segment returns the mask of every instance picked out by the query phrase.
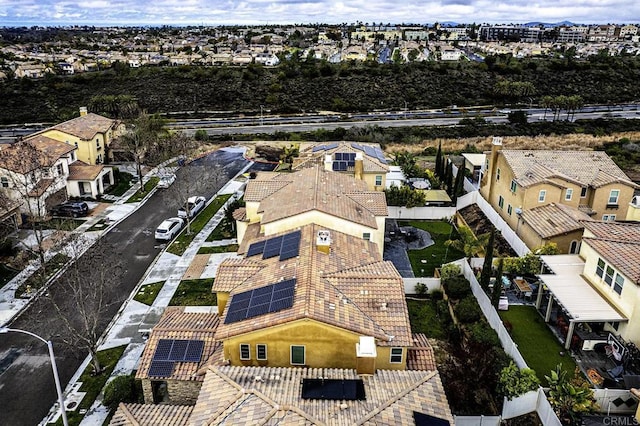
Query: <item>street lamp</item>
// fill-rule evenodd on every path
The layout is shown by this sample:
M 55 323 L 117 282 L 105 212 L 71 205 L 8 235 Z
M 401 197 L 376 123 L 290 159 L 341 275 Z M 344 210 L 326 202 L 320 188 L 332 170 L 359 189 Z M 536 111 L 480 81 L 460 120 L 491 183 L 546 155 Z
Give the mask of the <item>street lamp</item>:
M 260 105 L 260 124 L 262 127 L 263 123 L 263 113 L 264 105 Z
M 8 328 L 6 327 L 0 327 L 0 334 L 4 334 L 10 332 L 15 332 L 29 335 L 41 341 L 47 345 L 52 366 L 53 374 L 57 392 L 58 396 L 58 403 L 59 403 L 64 426 L 68 426 L 68 420 L 66 415 L 66 411 L 64 401 L 64 396 L 62 392 L 56 363 L 54 354 L 53 349 L 52 342 L 41 337 L 31 332 L 25 330 Z

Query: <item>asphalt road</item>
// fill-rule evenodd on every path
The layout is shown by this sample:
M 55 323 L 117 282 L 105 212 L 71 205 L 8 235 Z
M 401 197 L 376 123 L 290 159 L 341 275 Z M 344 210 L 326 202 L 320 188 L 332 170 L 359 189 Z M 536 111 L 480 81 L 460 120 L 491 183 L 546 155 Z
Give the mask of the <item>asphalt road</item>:
M 38 424 L 47 414 L 57 398 L 46 345 L 31 337 L 16 333 L 0 334 L 0 425 L 31 426 Z M 123 263 L 123 268 L 114 268 L 116 287 L 111 295 L 113 303 L 105 314 L 100 329 L 104 330 L 121 305 L 129 296 L 161 249 L 153 238 L 153 231 L 165 218 L 176 215 L 178 204 L 177 198 L 168 192 L 157 191 L 145 204 L 103 236 L 100 246 L 108 248 L 106 252 L 101 248 L 105 264 L 111 265 L 121 259 Z M 62 327 L 61 321 L 54 313 L 54 309 L 48 297 L 40 297 L 9 327 L 27 330 L 53 341 L 61 381 L 64 388 L 87 354 L 80 350 L 64 345 L 57 334 Z M 198 187 L 207 198 L 211 197 L 246 164 L 240 154 L 223 151 L 218 151 L 193 163 L 203 174 Z M 90 270 L 96 259 L 95 252 L 98 246 L 94 246 L 78 259 L 79 265 Z M 48 289 L 52 296 L 59 299 L 59 291 L 58 280 Z M 186 177 L 183 169 L 178 171 L 178 182 Z M 64 279 L 72 271 L 67 271 L 60 279 Z M 67 312 L 75 312 L 70 307 Z

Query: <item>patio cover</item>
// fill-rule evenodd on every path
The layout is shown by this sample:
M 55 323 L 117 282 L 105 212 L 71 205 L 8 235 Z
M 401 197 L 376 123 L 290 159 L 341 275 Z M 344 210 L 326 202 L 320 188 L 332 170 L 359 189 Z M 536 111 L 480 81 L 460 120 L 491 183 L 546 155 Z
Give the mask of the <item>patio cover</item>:
M 582 275 L 584 268 L 584 263 L 578 255 L 544 255 L 540 258 L 555 274 L 542 274 L 538 276 L 553 294 L 556 300 L 570 316 L 572 321 L 581 322 L 609 322 L 628 321 L 628 319 L 617 310 L 599 293 L 589 283 Z

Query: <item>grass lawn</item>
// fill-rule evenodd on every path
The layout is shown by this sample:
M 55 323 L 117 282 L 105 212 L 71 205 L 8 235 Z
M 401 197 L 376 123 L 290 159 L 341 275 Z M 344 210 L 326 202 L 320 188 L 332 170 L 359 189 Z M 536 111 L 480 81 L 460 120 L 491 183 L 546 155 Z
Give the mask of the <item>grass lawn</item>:
M 20 271 L 15 269 L 10 268 L 3 264 L 0 264 L 0 288 L 1 288 L 14 278 Z
M 235 233 L 234 224 L 231 220 L 230 222 L 225 216 L 217 227 L 213 230 L 207 238 L 206 241 L 210 242 L 224 239 L 235 238 L 236 234 Z
M 149 179 L 144 185 L 144 192 L 138 189 L 138 191 L 127 200 L 126 203 L 130 203 L 139 202 L 147 196 L 149 192 L 156 186 L 159 181 L 158 177 L 154 176 Z
M 502 321 L 508 321 L 512 326 L 511 335 L 519 350 L 530 368 L 534 369 L 543 386 L 548 386 L 544 376 L 549 374 L 561 362 L 563 370 L 567 371 L 567 377 L 573 377 L 576 364 L 546 325 L 541 317 L 532 306 L 510 306 L 508 311 L 499 311 Z M 561 351 L 565 352 L 565 356 L 559 356 Z
M 435 269 L 448 262 L 464 257 L 464 253 L 450 247 L 443 245 L 446 240 L 459 238 L 456 229 L 446 221 L 399 221 L 398 226 L 411 226 L 429 232 L 435 244 L 424 249 L 418 250 L 408 250 L 408 256 L 410 260 L 415 277 L 433 277 Z
M 116 179 L 117 181 L 115 185 L 110 188 L 106 193 L 107 194 L 115 196 L 121 196 L 131 187 L 134 176 L 128 173 L 124 172 L 118 172 Z
M 79 380 L 83 384 L 80 388 L 80 392 L 88 392 L 80 403 L 78 410 L 67 412 L 69 425 L 79 425 L 85 415 L 78 412 L 83 409 L 89 409 L 104 386 L 107 380 L 110 376 L 116 364 L 126 349 L 126 345 L 98 352 L 98 356 L 102 366 L 104 369 L 102 373 L 98 375 L 92 375 L 92 366 L 90 363 L 86 368 Z M 62 418 L 59 418 L 55 425 L 62 426 Z
M 424 333 L 427 337 L 446 340 L 448 329 L 452 322 L 445 300 L 437 300 L 429 298 L 419 300 L 407 299 L 407 305 L 412 333 Z
M 58 253 L 46 262 L 45 270 L 46 272 L 45 276 L 43 277 L 40 270 L 36 271 L 15 290 L 15 297 L 21 298 L 28 288 L 33 292 L 41 287 L 59 270 L 70 260 L 65 254 Z
M 196 236 L 204 227 L 231 196 L 231 194 L 225 194 L 217 197 L 199 214 L 192 221 L 190 227 L 191 233 L 187 235 L 186 228 L 182 232 L 167 249 L 168 252 L 178 255 L 182 255 L 186 249 Z
M 217 306 L 217 299 L 215 294 L 211 291 L 214 278 L 207 279 L 185 280 L 181 281 L 172 298 L 169 304 L 171 306 Z
M 139 291 L 134 298 L 134 300 L 147 305 L 152 305 L 159 292 L 164 285 L 164 281 L 162 281 L 141 286 Z
M 53 218 L 48 221 L 42 223 L 42 229 L 50 229 L 67 231 L 71 231 L 75 229 L 80 225 L 84 224 L 85 220 L 68 218 Z
M 206 246 L 200 248 L 197 254 L 214 254 L 219 253 L 236 252 L 239 247 L 237 244 L 230 244 L 232 245 L 220 246 Z

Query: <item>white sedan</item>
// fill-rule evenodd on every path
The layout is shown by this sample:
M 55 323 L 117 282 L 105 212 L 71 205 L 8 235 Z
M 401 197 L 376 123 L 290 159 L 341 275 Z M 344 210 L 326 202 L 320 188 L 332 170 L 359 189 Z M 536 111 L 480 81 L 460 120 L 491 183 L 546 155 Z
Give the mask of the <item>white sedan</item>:
M 183 227 L 185 223 L 183 219 L 175 217 L 164 220 L 155 231 L 155 239 L 161 241 L 171 241 L 180 231 Z
M 178 209 L 178 217 L 183 218 L 188 218 L 190 219 L 194 217 L 204 208 L 206 201 L 205 197 L 199 196 L 192 196 L 194 197 L 189 197 L 187 201 L 184 206 Z
M 158 188 L 166 189 L 174 183 L 177 177 L 173 174 L 166 174 L 161 176 L 160 175 L 160 179 L 157 185 Z

